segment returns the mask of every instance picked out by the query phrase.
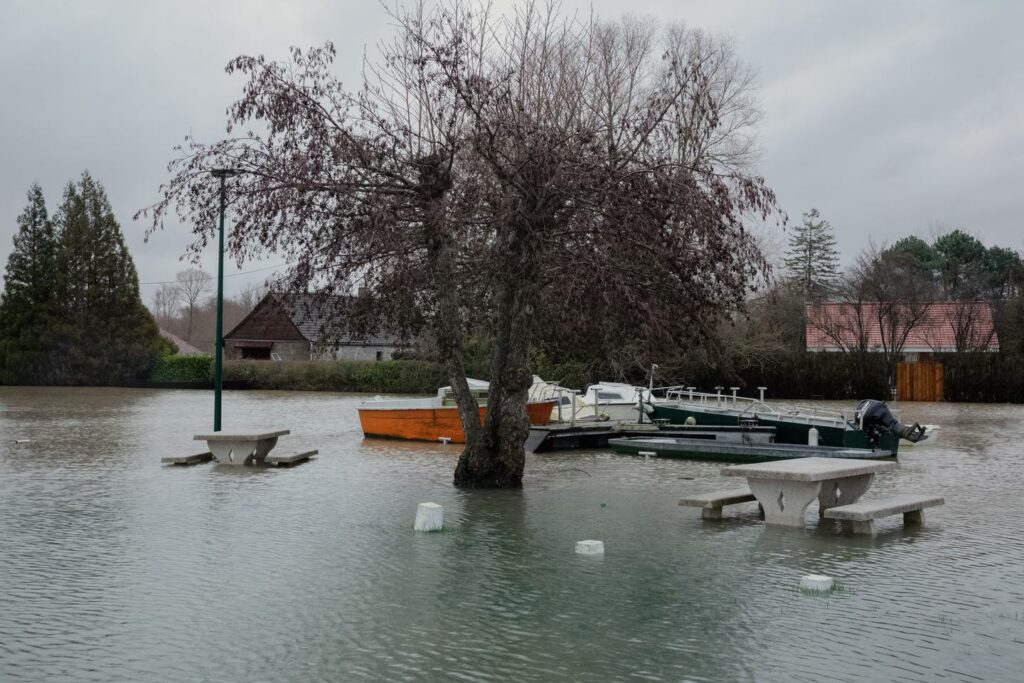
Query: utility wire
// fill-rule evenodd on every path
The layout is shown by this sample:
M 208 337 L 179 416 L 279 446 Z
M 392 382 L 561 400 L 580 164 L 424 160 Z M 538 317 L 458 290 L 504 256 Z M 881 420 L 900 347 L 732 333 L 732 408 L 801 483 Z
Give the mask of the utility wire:
M 282 267 L 292 265 L 291 263 L 280 263 L 277 265 L 271 265 L 261 268 L 254 268 L 251 270 L 244 270 L 241 272 L 233 272 L 228 275 L 224 275 L 224 278 L 238 278 L 242 275 L 247 275 L 253 272 L 260 272 L 264 270 L 271 270 Z M 176 285 L 178 281 L 174 280 L 164 280 L 150 283 L 139 283 L 139 286 L 144 285 Z

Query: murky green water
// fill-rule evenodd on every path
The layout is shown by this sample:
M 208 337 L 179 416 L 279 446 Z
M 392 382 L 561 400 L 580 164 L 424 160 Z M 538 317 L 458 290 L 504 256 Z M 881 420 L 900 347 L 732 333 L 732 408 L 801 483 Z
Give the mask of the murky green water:
M 1024 679 L 1024 453 L 1024 406 L 902 405 L 902 417 L 943 425 L 937 446 L 904 452 L 898 473 L 880 475 L 869 496 L 898 491 L 946 494 L 947 506 L 928 512 L 925 529 L 904 532 L 897 517 L 883 523 L 876 539 L 836 536 L 809 510 L 807 531 L 765 528 L 749 505 L 720 524 L 701 523 L 695 510 L 676 506 L 679 496 L 729 483 L 713 464 L 577 452 L 530 457 L 522 492 L 458 492 L 449 485 L 457 447 L 362 440 L 355 411 L 359 397 L 323 394 L 243 392 L 226 394 L 225 426 L 281 425 L 293 431 L 278 448 L 319 447 L 320 459 L 294 469 L 162 468 L 159 457 L 195 451 L 190 435 L 209 428 L 209 393 L 136 390 L 0 388 L 0 681 L 626 680 L 675 681 L 1018 681 Z M 448 531 L 426 535 L 411 531 L 416 504 L 425 500 L 444 504 Z M 828 596 L 802 595 L 796 588 L 800 575 L 813 572 L 834 575 L 844 589 Z M 604 558 L 574 556 L 575 540 L 604 539 Z

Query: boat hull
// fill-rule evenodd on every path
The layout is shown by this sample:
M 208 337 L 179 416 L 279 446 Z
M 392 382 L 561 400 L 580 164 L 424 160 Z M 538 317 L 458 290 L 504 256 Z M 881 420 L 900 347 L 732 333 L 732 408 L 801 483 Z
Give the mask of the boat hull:
M 385 408 L 360 407 L 358 412 L 363 433 L 367 437 L 387 438 L 428 441 L 449 440 L 453 443 L 465 443 L 465 437 L 457 407 L 451 406 L 435 407 Z M 527 404 L 527 412 L 531 425 L 543 425 L 549 422 L 555 401 L 546 401 Z M 482 425 L 486 415 L 487 407 L 479 407 L 479 418 Z
M 864 432 L 855 429 L 812 423 L 770 419 L 755 414 L 757 425 L 775 427 L 775 443 L 780 444 L 807 445 L 808 441 L 808 432 L 811 427 L 818 428 L 818 445 L 859 449 L 872 449 Z M 685 406 L 675 406 L 654 404 L 651 418 L 657 420 L 667 420 L 668 424 L 684 424 L 689 417 L 693 417 L 698 425 L 718 426 L 737 425 L 739 421 L 738 415 L 725 410 L 721 411 L 696 409 Z M 878 448 L 894 455 L 898 453 L 900 438 L 894 434 L 883 434 L 880 441 Z
M 727 462 L 764 462 L 809 457 L 825 457 L 855 459 L 886 459 L 894 457 L 890 451 L 840 447 L 814 446 L 798 444 L 768 444 L 704 441 L 689 439 L 665 439 L 619 438 L 609 440 L 609 446 L 618 453 L 636 455 L 643 453 L 653 453 L 660 457 L 666 457 Z

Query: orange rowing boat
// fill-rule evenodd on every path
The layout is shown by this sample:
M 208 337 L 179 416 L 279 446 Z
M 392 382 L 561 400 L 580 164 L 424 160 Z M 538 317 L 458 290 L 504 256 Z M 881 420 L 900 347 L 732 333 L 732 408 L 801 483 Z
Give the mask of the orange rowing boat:
M 359 407 L 359 417 L 364 436 L 432 441 L 447 439 L 454 443 L 465 443 L 465 438 L 457 406 L 397 406 L 393 405 L 405 402 L 431 400 L 427 399 L 402 399 L 391 401 L 367 401 Z M 531 402 L 526 406 L 531 426 L 548 424 L 556 401 Z M 480 419 L 483 424 L 487 409 L 483 405 L 479 410 Z

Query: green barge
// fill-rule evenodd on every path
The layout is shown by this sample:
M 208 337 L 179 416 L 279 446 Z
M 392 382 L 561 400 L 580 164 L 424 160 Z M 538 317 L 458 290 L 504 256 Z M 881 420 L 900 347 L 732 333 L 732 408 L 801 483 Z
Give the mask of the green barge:
M 897 456 L 901 436 L 893 430 L 881 433 L 876 444 L 871 443 L 868 434 L 838 411 L 801 407 L 776 406 L 758 400 L 694 392 L 690 390 L 668 395 L 667 399 L 646 403 L 644 407 L 645 413 L 657 424 L 671 425 L 728 426 L 756 425 L 775 428 L 775 444 L 807 445 L 811 440 L 810 430 L 813 426 L 817 431 L 817 445 L 838 448 L 874 449 L 888 452 L 888 457 Z
M 651 455 L 659 457 L 694 459 L 734 463 L 750 463 L 810 457 L 819 457 L 853 459 L 892 459 L 895 455 L 887 450 L 828 446 L 814 446 L 803 444 L 771 443 L 749 441 L 745 442 L 718 440 L 701 440 L 690 438 L 653 437 L 611 438 L 607 444 L 617 453 L 637 455 Z

